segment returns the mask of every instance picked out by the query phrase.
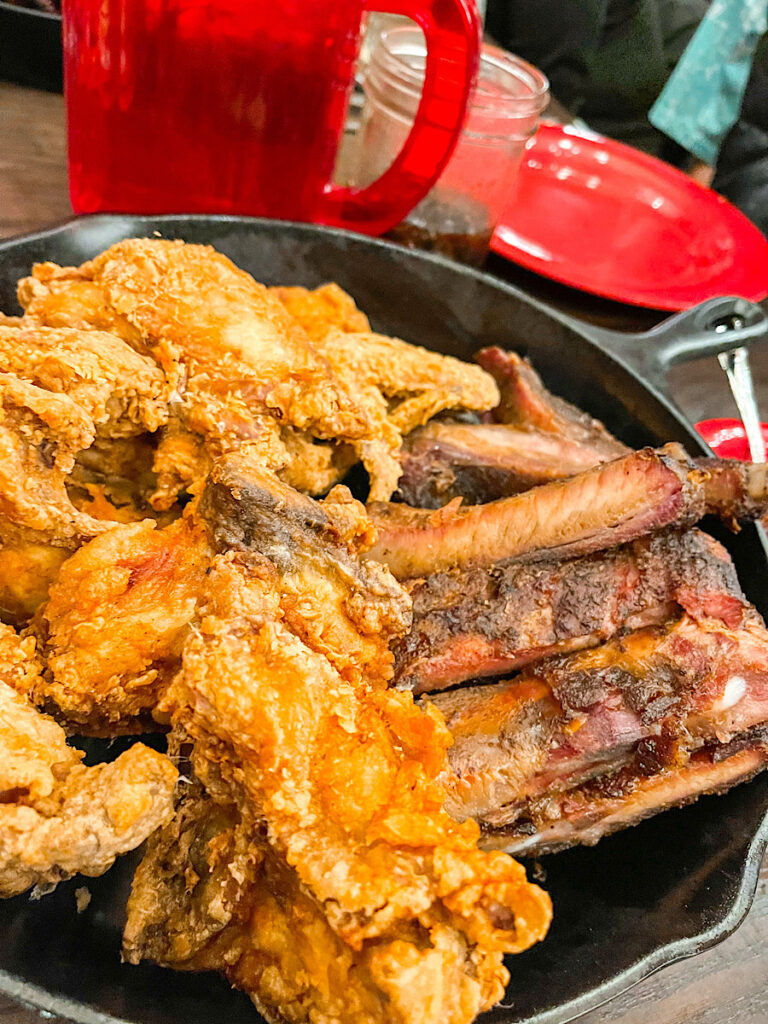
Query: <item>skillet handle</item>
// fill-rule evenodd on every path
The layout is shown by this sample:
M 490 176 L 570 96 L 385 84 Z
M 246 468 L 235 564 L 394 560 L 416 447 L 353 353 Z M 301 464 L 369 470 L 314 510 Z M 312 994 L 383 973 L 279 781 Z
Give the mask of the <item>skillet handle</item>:
M 672 365 L 708 356 L 718 355 L 768 340 L 768 316 L 759 305 L 737 297 L 712 298 L 699 305 L 668 318 L 647 332 L 637 333 L 622 333 L 602 328 L 593 328 L 591 333 L 602 345 L 637 372 L 640 376 L 658 390 L 669 396 L 667 373 Z

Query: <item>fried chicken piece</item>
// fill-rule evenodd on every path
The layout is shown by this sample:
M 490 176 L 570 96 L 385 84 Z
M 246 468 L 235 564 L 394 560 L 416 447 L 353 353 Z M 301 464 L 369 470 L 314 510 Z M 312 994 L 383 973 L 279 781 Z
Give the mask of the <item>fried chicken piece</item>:
M 389 642 L 405 633 L 411 625 L 411 600 L 385 567 L 373 562 L 363 562 L 356 556 L 374 540 L 364 507 L 343 488 L 337 488 L 321 503 L 286 486 L 253 462 L 241 457 L 230 456 L 215 467 L 202 494 L 197 514 L 208 524 L 217 551 L 245 550 L 267 557 L 280 571 L 281 612 L 291 629 L 311 648 L 325 656 L 348 682 L 359 683 L 364 677 L 369 685 L 385 685 L 391 677 L 393 660 Z
M 88 767 L 81 765 L 82 753 L 67 745 L 64 731 L 50 718 L 35 710 L 24 697 L 39 677 L 33 638 L 20 639 L 9 626 L 0 626 L 0 897 L 15 896 L 33 885 L 50 886 L 78 872 L 94 877 L 103 874 L 120 854 L 135 848 L 171 817 L 177 771 L 167 758 L 137 743 L 112 763 Z
M 280 594 L 285 615 L 309 645 L 327 655 L 345 677 L 358 682 L 364 671 L 369 682 L 385 686 L 393 671 L 388 642 L 410 626 L 410 600 L 388 572 L 375 563 L 359 563 L 354 554 L 372 540 L 363 506 L 340 489 L 321 504 L 287 487 L 266 471 L 242 458 L 231 457 L 213 470 L 198 506 L 190 506 L 182 519 L 160 529 L 151 521 L 113 527 L 108 534 L 84 546 L 62 566 L 47 603 L 39 611 L 33 623 L 46 668 L 32 698 L 80 733 L 101 735 L 136 732 L 155 721 L 166 722 L 165 690 L 178 667 L 182 644 L 193 615 L 199 590 L 214 550 L 253 547 L 279 562 L 283 572 Z
M 88 461 L 91 475 L 106 480 L 114 446 L 140 445 L 134 435 L 159 428 L 167 416 L 167 383 L 155 363 L 136 354 L 129 346 L 108 334 L 67 329 L 48 329 L 25 321 L 14 327 L 0 326 L 0 485 L 0 563 L 7 571 L 0 586 L 0 601 L 12 621 L 19 622 L 33 614 L 64 557 L 60 550 L 72 551 L 82 542 L 108 529 L 108 521 L 120 516 L 104 501 L 97 512 L 74 500 L 66 486 L 79 480 L 80 459 Z
M 74 465 L 75 456 L 94 441 L 94 424 L 90 416 L 68 396 L 47 391 L 7 373 L 0 373 L 0 542 L 7 546 L 19 542 L 48 543 L 54 546 L 71 548 L 103 531 L 106 525 L 78 511 L 73 505 L 66 491 L 65 482 Z
M 353 299 L 334 283 L 313 290 L 297 287 L 278 287 L 270 289 L 304 329 L 317 349 L 325 355 L 339 379 L 345 381 L 348 389 L 359 395 L 371 419 L 377 426 L 377 436 L 358 445 L 359 454 L 371 477 L 371 500 L 383 500 L 382 495 L 392 495 L 401 472 L 399 456 L 403 435 L 446 408 L 488 410 L 498 401 L 498 394 L 489 375 L 478 372 L 478 368 L 395 339 L 372 333 L 367 318 L 356 306 Z M 337 459 L 339 481 L 343 476 L 345 452 L 343 448 Z
M 282 609 L 281 570 L 264 556 L 243 551 L 218 556 L 213 562 L 199 610 L 199 625 L 186 639 L 182 671 L 173 686 L 177 743 L 192 743 L 190 761 L 215 808 L 182 806 L 174 824 L 153 844 L 137 874 L 128 910 L 124 955 L 133 963 L 148 955 L 167 965 L 223 971 L 231 982 L 245 989 L 269 1020 L 321 1024 L 463 1024 L 500 999 L 508 976 L 502 962 L 504 952 L 519 952 L 543 936 L 550 920 L 550 902 L 513 860 L 477 850 L 478 827 L 454 822 L 441 808 L 446 793 L 437 782 L 450 738 L 440 716 L 416 708 L 410 695 L 347 683 L 324 655 L 303 643 Z M 171 851 L 174 843 L 192 852 L 193 870 L 181 879 Z
M 204 437 L 211 457 L 246 447 L 291 484 L 311 483 L 313 493 L 323 493 L 338 481 L 352 458 L 344 446 L 349 444 L 370 471 L 373 498 L 385 500 L 393 493 L 399 473 L 398 455 L 400 436 L 444 408 L 491 409 L 498 401 L 498 390 L 491 377 L 480 368 L 366 331 L 367 323 L 339 289 L 329 288 L 311 292 L 270 292 L 212 248 L 156 239 L 131 239 L 116 245 L 78 269 L 41 264 L 19 285 L 19 299 L 30 318 L 49 325 L 93 328 L 113 332 L 141 353 L 150 353 L 164 369 L 179 360 L 186 379 L 180 383 L 179 422 L 171 441 L 176 448 L 182 430 Z M 199 476 L 184 479 L 183 470 L 206 473 L 208 467 L 193 459 L 175 466 L 161 444 L 156 465 L 159 481 L 154 503 L 159 509 L 173 502 L 181 489 L 193 487 Z M 313 452 L 315 439 L 333 441 L 342 449 L 335 458 Z M 323 322 L 359 327 L 361 334 L 323 331 Z M 313 348 L 301 324 L 309 326 L 316 344 Z M 298 313 L 295 319 L 278 295 Z M 312 462 L 307 471 L 302 456 Z
M 167 405 L 170 388 L 165 376 L 152 360 L 139 355 L 117 338 L 104 332 L 69 329 L 55 329 L 34 325 L 0 328 L 0 371 L 14 374 L 47 391 L 66 395 L 91 416 L 97 435 L 113 438 L 130 436 L 158 429 L 167 419 Z
M 244 445 L 257 453 L 271 469 L 280 470 L 290 461 L 282 435 L 299 429 L 319 438 L 349 440 L 367 436 L 372 429 L 365 412 L 335 378 L 326 361 L 314 351 L 302 329 L 265 287 L 210 247 L 153 239 L 131 239 L 114 246 L 77 270 L 46 264 L 36 267 L 31 278 L 21 283 L 19 293 L 29 316 L 48 324 L 68 323 L 116 332 L 140 352 L 150 353 L 162 368 L 178 359 L 186 378 L 179 386 L 178 415 L 185 429 L 204 437 L 213 455 Z M 179 491 L 180 480 L 165 480 L 161 443 L 158 504 L 166 503 Z
M 152 521 L 114 526 L 109 532 L 79 549 L 61 568 L 47 603 L 40 608 L 32 627 L 38 637 L 45 670 L 29 694 L 36 704 L 55 710 L 56 716 L 78 731 L 94 735 L 139 732 L 151 719 L 173 674 L 178 668 L 183 640 L 193 615 L 199 589 L 211 556 L 205 529 L 190 514 L 162 529 Z
M 329 283 L 313 290 L 298 286 L 269 288 L 270 293 L 279 300 L 299 323 L 313 343 L 323 338 L 329 331 L 334 329 L 347 333 L 361 333 L 370 332 L 370 324 L 365 314 L 357 308 L 353 298 L 345 292 L 336 283 Z
M 48 544 L 18 541 L 9 546 L 0 546 L 0 621 L 16 626 L 22 626 L 33 616 L 39 607 L 48 597 L 50 586 L 57 578 L 62 565 L 70 555 L 69 550 Z
M 478 367 L 397 339 L 373 333 L 347 333 L 335 328 L 313 338 L 315 346 L 328 361 L 338 378 L 359 397 L 376 429 L 374 438 L 359 444 L 360 457 L 371 478 L 370 501 L 384 500 L 395 491 L 401 471 L 399 456 L 403 435 L 426 423 L 432 417 L 445 409 L 484 411 L 493 408 L 499 401 L 498 389 L 492 377 Z

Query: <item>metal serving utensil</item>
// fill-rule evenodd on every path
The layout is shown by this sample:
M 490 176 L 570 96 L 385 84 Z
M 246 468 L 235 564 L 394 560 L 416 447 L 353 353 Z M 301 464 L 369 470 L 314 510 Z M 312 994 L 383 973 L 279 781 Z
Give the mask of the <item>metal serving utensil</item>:
M 740 348 L 719 354 L 718 358 L 720 365 L 726 374 L 735 402 L 744 425 L 752 462 L 766 462 L 766 455 L 750 364 L 748 350 L 745 346 Z

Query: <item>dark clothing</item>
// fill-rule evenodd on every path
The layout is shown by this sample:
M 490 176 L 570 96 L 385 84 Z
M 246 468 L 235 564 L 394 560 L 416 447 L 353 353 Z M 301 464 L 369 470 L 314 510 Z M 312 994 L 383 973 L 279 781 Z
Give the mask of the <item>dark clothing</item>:
M 595 130 L 643 150 L 685 169 L 692 163 L 691 154 L 650 124 L 647 116 L 709 6 L 709 0 L 488 0 L 486 30 L 503 46 L 542 69 L 549 78 L 553 95 L 575 116 L 581 117 Z M 725 139 L 720 152 L 713 187 L 728 198 L 768 235 L 768 39 L 761 41 L 737 123 Z
M 686 158 L 684 151 L 651 125 L 646 116 L 707 9 L 709 0 L 488 0 L 486 28 L 500 44 L 541 68 L 549 78 L 553 94 L 576 116 L 582 117 L 593 129 L 676 163 Z

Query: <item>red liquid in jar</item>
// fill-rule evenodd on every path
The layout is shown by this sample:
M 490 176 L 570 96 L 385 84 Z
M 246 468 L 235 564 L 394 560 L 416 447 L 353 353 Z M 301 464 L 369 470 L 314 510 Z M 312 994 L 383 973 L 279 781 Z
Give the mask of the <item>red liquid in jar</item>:
M 311 220 L 332 170 L 344 120 L 360 30 L 360 3 L 341 0 L 250 0 L 65 0 L 65 74 L 68 117 L 70 192 L 74 211 L 236 213 Z

